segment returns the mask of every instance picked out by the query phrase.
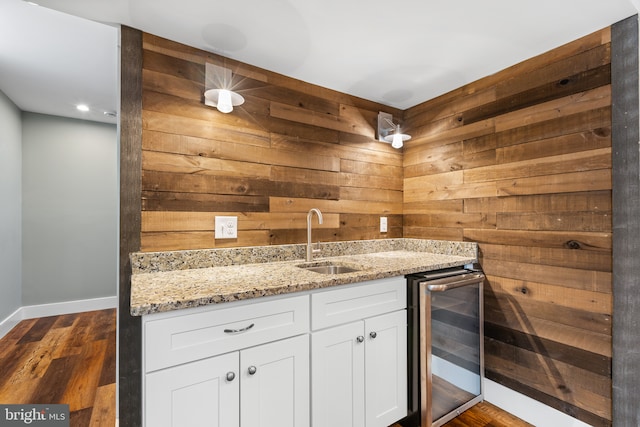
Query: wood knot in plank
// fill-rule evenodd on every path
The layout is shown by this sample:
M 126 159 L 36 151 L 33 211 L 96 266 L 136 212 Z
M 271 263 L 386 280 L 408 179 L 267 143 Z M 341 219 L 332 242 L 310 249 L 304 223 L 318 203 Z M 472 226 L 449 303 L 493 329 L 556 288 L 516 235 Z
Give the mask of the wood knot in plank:
M 578 241 L 572 240 L 568 240 L 570 241 L 565 242 L 565 247 L 569 249 L 583 249 L 583 245 Z

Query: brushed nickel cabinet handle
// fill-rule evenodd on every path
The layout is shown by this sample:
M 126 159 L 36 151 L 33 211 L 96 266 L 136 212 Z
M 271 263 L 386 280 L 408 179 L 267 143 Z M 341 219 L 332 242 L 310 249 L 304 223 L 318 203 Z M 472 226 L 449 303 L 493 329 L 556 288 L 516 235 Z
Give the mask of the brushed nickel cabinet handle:
M 224 329 L 224 333 L 239 333 L 247 331 L 254 327 L 254 325 L 253 323 L 243 328 L 237 329 Z

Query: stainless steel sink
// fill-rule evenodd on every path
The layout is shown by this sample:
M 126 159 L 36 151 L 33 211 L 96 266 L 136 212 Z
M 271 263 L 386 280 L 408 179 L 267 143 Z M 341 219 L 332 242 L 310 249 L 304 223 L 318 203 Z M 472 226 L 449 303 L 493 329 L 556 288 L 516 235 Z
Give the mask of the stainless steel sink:
M 324 263 L 318 262 L 310 263 L 297 265 L 298 268 L 300 268 L 317 273 L 324 274 L 341 274 L 355 272 L 362 270 L 354 266 L 339 263 L 329 262 Z

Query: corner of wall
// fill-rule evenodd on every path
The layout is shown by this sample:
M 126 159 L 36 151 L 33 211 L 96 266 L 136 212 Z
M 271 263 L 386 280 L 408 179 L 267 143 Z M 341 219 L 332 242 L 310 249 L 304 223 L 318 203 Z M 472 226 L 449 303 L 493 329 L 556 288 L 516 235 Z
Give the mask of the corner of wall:
M 0 291 L 2 295 L 0 302 L 0 319 L 13 316 L 13 313 L 21 306 L 22 258 L 21 234 L 22 178 L 22 119 L 20 109 L 0 90 L 0 138 L 3 142 L 0 146 L 0 198 L 3 202 L 0 206 L 0 233 L 3 237 L 0 241 Z

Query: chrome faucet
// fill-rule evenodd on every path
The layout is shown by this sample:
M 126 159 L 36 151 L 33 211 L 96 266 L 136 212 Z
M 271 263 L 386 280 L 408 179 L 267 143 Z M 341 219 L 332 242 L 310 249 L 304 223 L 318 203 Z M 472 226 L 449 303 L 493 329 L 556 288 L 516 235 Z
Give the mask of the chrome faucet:
M 306 261 L 309 262 L 313 260 L 313 253 L 321 252 L 319 248 L 315 249 L 312 249 L 311 220 L 314 212 L 318 218 L 318 223 L 321 224 L 323 223 L 323 218 L 322 214 L 320 210 L 316 208 L 312 208 L 308 213 L 307 218 L 307 240 L 306 257 Z

